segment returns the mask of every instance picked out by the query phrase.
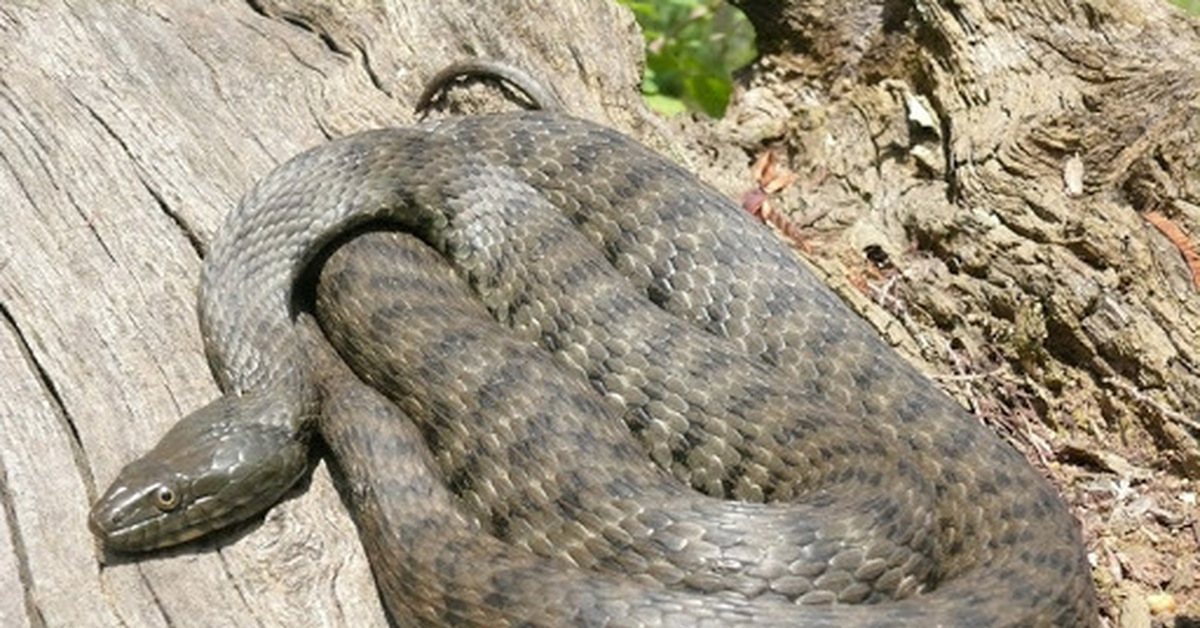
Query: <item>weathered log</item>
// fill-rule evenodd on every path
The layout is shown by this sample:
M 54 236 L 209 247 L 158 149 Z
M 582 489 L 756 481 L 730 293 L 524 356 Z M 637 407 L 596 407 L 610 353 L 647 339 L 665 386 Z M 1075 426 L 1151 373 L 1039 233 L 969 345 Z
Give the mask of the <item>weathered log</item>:
M 218 394 L 204 360 L 194 311 L 200 259 L 215 229 L 253 182 L 289 156 L 327 139 L 368 128 L 409 123 L 424 81 L 452 61 L 478 55 L 506 58 L 550 80 L 574 112 L 633 130 L 639 113 L 640 36 L 628 12 L 603 1 L 557 3 L 551 12 L 539 2 L 357 2 L 324 6 L 309 2 L 9 3 L 0 7 L 0 189 L 5 204 L 0 242 L 0 475 L 5 516 L 0 521 L 0 626 L 97 626 L 386 625 L 355 531 L 321 464 L 310 485 L 239 534 L 142 560 L 108 565 L 87 530 L 86 509 L 122 465 L 154 442 L 182 412 L 198 407 Z

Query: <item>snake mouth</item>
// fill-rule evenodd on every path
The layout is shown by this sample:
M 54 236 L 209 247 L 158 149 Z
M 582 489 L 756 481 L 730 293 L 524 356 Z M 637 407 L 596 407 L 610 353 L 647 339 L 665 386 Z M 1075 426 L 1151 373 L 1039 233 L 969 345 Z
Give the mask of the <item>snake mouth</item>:
M 171 531 L 179 525 L 173 525 L 171 512 L 155 506 L 153 501 L 163 488 L 159 484 L 139 490 L 126 486 L 115 486 L 96 503 L 89 515 L 88 527 L 107 549 L 123 552 L 138 552 L 154 549 L 186 540 L 179 537 L 193 538 L 199 534 L 189 535 L 187 529 Z
M 128 552 L 138 551 L 151 548 L 144 547 L 149 527 L 163 518 L 160 512 L 157 516 L 138 507 L 138 502 L 142 496 L 126 487 L 114 487 L 99 500 L 90 512 L 88 521 L 89 529 L 102 543 L 106 549 Z
M 185 504 L 174 503 L 165 506 L 162 502 L 162 484 L 137 489 L 124 486 L 114 488 L 97 502 L 89 515 L 88 528 L 101 542 L 105 549 L 125 553 L 140 553 L 164 548 L 189 542 L 242 518 L 234 509 L 224 506 L 211 495 L 192 499 Z

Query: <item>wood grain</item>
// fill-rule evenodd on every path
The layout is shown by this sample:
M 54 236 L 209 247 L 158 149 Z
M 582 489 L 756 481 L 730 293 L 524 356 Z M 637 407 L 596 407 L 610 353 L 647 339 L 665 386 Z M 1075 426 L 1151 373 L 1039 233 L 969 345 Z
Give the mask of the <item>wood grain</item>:
M 241 3 L 229 1 L 6 3 L 0 7 L 0 198 L 4 199 L 0 244 L 0 474 L 4 510 L 0 526 L 0 626 L 377 626 L 386 624 L 362 550 L 322 462 L 311 483 L 256 524 L 212 541 L 133 562 L 100 553 L 86 527 L 87 508 L 123 464 L 151 445 L 179 416 L 218 395 L 202 353 L 194 306 L 201 256 L 223 217 L 258 177 L 300 150 L 351 131 L 411 122 L 411 105 L 426 78 L 454 60 L 477 54 L 508 59 L 551 79 L 576 113 L 604 119 L 606 107 L 636 112 L 640 39 L 628 14 L 607 2 L 565 2 L 549 13 L 533 2 L 513 0 L 480 6 L 466 2 Z

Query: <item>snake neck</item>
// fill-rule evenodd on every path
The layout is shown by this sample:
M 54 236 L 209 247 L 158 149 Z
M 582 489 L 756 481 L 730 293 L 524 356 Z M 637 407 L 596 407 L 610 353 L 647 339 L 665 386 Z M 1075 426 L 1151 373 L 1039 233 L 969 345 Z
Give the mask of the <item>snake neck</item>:
M 420 181 L 416 173 L 405 171 L 385 180 L 375 173 L 389 163 L 401 170 L 417 168 L 417 160 L 405 154 L 406 147 L 416 151 L 422 135 L 410 129 L 403 132 L 370 132 L 353 136 L 307 151 L 282 165 L 257 184 L 226 221 L 212 245 L 202 271 L 198 312 L 208 360 L 219 385 L 226 392 L 240 395 L 282 386 L 305 394 L 308 361 L 296 330 L 297 303 L 295 287 L 309 264 L 327 244 L 364 222 L 381 221 L 417 224 L 430 219 L 429 214 L 406 210 L 413 205 L 406 181 Z

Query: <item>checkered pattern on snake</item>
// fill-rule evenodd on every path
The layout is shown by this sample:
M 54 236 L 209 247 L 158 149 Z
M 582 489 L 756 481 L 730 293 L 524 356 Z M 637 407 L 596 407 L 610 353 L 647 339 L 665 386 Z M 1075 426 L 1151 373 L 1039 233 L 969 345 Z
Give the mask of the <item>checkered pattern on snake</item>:
M 798 262 L 791 251 L 710 187 L 618 132 L 555 113 L 527 112 L 461 118 L 346 137 L 306 152 L 278 168 L 250 193 L 224 227 L 206 262 L 200 313 L 212 365 L 226 391 L 262 401 L 281 422 L 301 431 L 324 399 L 321 429 L 351 487 L 356 518 L 384 598 L 396 619 L 424 624 L 522 625 L 1094 626 L 1098 616 L 1077 525 L 1048 484 L 1027 463 L 902 360 Z M 317 253 L 373 222 L 401 233 L 362 235 L 339 248 L 325 264 L 314 294 L 320 326 L 366 388 L 330 357 L 306 314 L 297 321 L 297 284 Z

